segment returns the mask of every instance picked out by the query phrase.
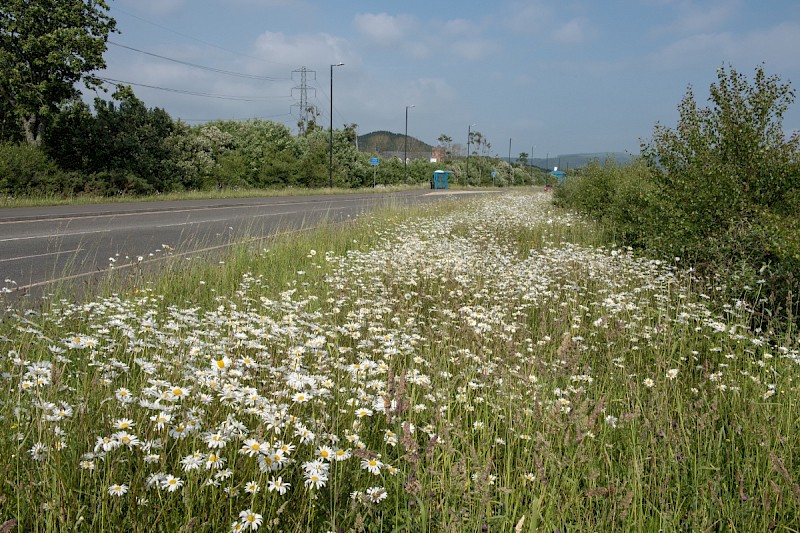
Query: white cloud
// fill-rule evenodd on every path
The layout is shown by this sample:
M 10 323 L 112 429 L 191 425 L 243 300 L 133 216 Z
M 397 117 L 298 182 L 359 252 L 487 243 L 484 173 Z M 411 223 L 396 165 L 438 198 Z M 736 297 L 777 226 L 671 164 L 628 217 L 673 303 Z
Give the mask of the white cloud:
M 239 5 L 258 7 L 277 7 L 292 6 L 296 7 L 302 1 L 298 0 L 228 0 L 228 3 Z
M 748 59 L 752 67 L 761 62 L 765 62 L 767 69 L 793 69 L 800 68 L 800 55 L 796 54 L 800 47 L 800 23 L 792 22 L 785 22 L 771 28 L 751 32 L 742 39 L 736 41 L 736 47 L 740 56 Z
M 664 68 L 675 68 L 690 65 L 698 65 L 710 62 L 727 62 L 744 71 L 764 61 L 768 69 L 791 69 L 800 67 L 800 57 L 795 53 L 800 47 L 800 23 L 786 22 L 770 28 L 755 30 L 738 36 L 730 32 L 697 34 L 676 41 L 655 53 L 652 60 Z
M 500 47 L 496 42 L 488 39 L 474 38 L 476 39 L 464 39 L 451 42 L 451 51 L 454 55 L 465 59 L 478 60 L 494 54 L 499 51 Z
M 351 63 L 356 62 L 360 63 L 350 51 L 348 43 L 344 39 L 324 33 L 312 34 L 298 34 L 290 35 L 279 32 L 265 32 L 258 37 L 255 42 L 253 55 L 265 62 L 279 64 L 284 68 L 288 67 L 297 68 L 304 65 L 309 67 L 332 64 L 339 62 Z
M 575 18 L 560 26 L 554 33 L 555 40 L 561 43 L 568 44 L 576 44 L 582 42 L 588 38 L 593 32 L 588 22 L 585 18 Z
M 703 32 L 711 32 L 718 29 L 733 18 L 740 12 L 742 5 L 742 0 L 680 0 L 666 3 L 675 9 L 675 20 L 656 30 L 657 33 L 665 32 L 689 34 Z
M 478 31 L 476 26 L 473 22 L 460 18 L 446 21 L 442 26 L 441 29 L 443 33 L 453 36 L 458 35 L 466 35 Z
M 126 0 L 122 2 L 126 9 L 134 9 L 141 12 L 146 13 L 150 16 L 155 15 L 166 15 L 174 13 L 178 11 L 186 4 L 186 0 Z
M 429 124 L 443 116 L 452 116 L 459 107 L 459 93 L 446 79 L 433 77 L 422 77 L 401 83 L 397 83 L 387 79 L 372 79 L 369 84 L 369 88 L 358 88 L 346 95 L 353 109 L 358 109 L 361 117 L 369 117 L 367 121 L 361 120 L 364 132 L 381 129 L 387 129 L 391 131 L 402 131 L 404 124 L 404 105 L 415 105 L 414 109 L 409 109 L 409 134 L 423 138 L 421 131 L 426 123 Z
M 541 28 L 551 23 L 554 15 L 552 8 L 541 2 L 520 1 L 510 4 L 507 14 L 508 26 L 514 31 L 522 33 L 530 33 L 535 34 L 541 31 Z
M 378 43 L 389 45 L 403 40 L 414 27 L 414 18 L 404 15 L 393 16 L 385 13 L 379 14 L 358 14 L 355 16 L 354 23 L 357 30 L 371 40 Z

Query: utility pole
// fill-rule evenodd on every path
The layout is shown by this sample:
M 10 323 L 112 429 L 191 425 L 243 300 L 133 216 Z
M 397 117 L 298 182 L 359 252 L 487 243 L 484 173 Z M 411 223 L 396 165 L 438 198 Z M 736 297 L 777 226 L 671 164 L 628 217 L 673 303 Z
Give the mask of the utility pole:
M 533 185 L 533 168 L 534 152 L 535 146 L 532 146 L 531 150 L 530 159 L 530 167 L 531 181 L 531 185 Z
M 509 138 L 508 160 L 509 165 L 511 166 L 510 179 L 510 185 L 514 185 L 514 172 L 513 165 L 511 161 L 511 160 L 512 138 Z
M 407 160 L 408 160 L 407 156 L 408 134 L 408 112 L 409 108 L 415 107 L 415 105 L 406 105 L 405 108 L 405 125 L 404 148 L 404 177 L 406 182 L 408 181 Z
M 469 183 L 469 166 L 470 150 L 471 138 L 472 140 L 471 133 L 471 127 L 477 124 L 472 124 L 468 126 L 468 135 L 467 150 L 466 173 L 466 181 L 465 185 Z
M 329 149 L 330 153 L 329 158 L 329 187 L 333 189 L 333 180 L 332 176 L 333 168 L 333 68 L 339 66 L 343 66 L 343 63 L 330 64 L 330 124 Z

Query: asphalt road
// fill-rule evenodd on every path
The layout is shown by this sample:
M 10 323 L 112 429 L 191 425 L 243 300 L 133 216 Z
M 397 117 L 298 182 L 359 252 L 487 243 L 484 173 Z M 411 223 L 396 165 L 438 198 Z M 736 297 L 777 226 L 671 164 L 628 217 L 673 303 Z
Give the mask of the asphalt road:
M 134 264 L 156 265 L 168 254 L 197 254 L 223 248 L 232 243 L 354 218 L 376 207 L 390 204 L 407 204 L 434 201 L 451 195 L 424 189 L 398 193 L 385 193 L 176 201 L 0 209 L 0 291 L 18 293 L 37 293 L 54 281 L 85 280 L 113 265 L 118 270 L 129 268 Z

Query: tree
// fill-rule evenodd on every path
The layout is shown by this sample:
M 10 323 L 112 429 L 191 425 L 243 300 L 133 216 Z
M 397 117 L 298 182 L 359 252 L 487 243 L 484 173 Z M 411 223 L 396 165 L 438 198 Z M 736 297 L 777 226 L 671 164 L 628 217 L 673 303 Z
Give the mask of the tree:
M 358 136 L 357 132 L 358 124 L 356 123 L 351 123 L 343 125 L 343 132 L 348 142 L 355 144 L 357 150 L 358 148 Z
M 48 119 L 63 103 L 76 99 L 79 93 L 74 85 L 82 79 L 87 87 L 98 87 L 101 81 L 90 73 L 105 67 L 104 54 L 109 33 L 115 31 L 116 21 L 107 14 L 108 6 L 104 0 L 4 0 L 0 12 L 0 90 L 3 133 L 7 138 L 12 136 L 5 131 L 9 123 L 16 123 L 28 142 L 38 144 Z
M 315 130 L 323 128 L 317 122 L 317 120 L 321 114 L 319 110 L 316 106 L 311 105 L 306 108 L 303 116 L 297 122 L 299 134 L 301 136 L 312 134 Z
M 63 169 L 102 174 L 117 182 L 120 175 L 125 178 L 121 183 L 126 192 L 163 191 L 174 189 L 178 184 L 174 180 L 180 177 L 171 169 L 173 152 L 167 141 L 175 131 L 175 126 L 169 115 L 160 108 L 149 109 L 136 97 L 130 87 L 120 86 L 110 102 L 95 98 L 95 115 L 91 114 L 87 106 L 81 102 L 67 108 L 53 119 L 51 127 L 45 132 L 43 143 L 48 153 Z M 116 185 L 111 184 L 108 188 L 113 189 Z
M 517 160 L 518 165 L 522 166 L 526 166 L 528 164 L 528 160 L 529 154 L 526 152 L 520 152 L 520 153 Z
M 797 132 L 787 138 L 782 125 L 782 117 L 796 97 L 793 89 L 778 77 L 765 75 L 763 66 L 758 66 L 752 81 L 729 66 L 717 68 L 717 83 L 710 85 L 709 107 L 699 107 L 690 86 L 679 106 L 679 118 L 676 130 L 656 125 L 652 140 L 642 144 L 642 154 L 652 173 L 654 190 L 646 199 L 652 210 L 647 217 L 646 245 L 667 257 L 680 256 L 704 274 L 719 276 L 732 291 L 725 296 L 739 298 L 741 285 L 759 286 L 759 316 L 797 316 L 798 273 L 800 269 L 800 227 L 796 216 L 800 203 L 800 137 Z
M 642 144 L 642 154 L 651 168 L 662 195 L 663 221 L 671 233 L 681 231 L 681 238 L 673 241 L 684 248 L 694 242 L 705 243 L 711 235 L 727 231 L 760 209 L 780 210 L 786 206 L 786 194 L 797 190 L 796 163 L 800 145 L 800 137 L 796 134 L 787 140 L 782 127 L 782 117 L 794 99 L 794 91 L 776 76 L 767 76 L 759 65 L 752 82 L 732 68 L 717 68 L 717 82 L 710 87 L 710 108 L 698 107 L 690 86 L 679 106 L 679 121 L 675 130 L 657 124 L 651 141 Z

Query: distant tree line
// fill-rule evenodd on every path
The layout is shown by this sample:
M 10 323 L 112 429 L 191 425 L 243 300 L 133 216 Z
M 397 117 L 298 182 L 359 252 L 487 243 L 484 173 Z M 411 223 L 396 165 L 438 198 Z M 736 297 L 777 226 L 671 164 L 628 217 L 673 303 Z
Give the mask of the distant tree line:
M 77 99 L 52 114 L 37 143 L 26 142 L 18 131 L 6 136 L 0 146 L 0 194 L 8 196 L 31 195 L 136 195 L 179 191 L 232 188 L 326 187 L 329 183 L 329 131 L 313 125 L 300 135 L 294 135 L 285 124 L 257 119 L 243 121 L 219 120 L 192 127 L 172 119 L 164 109 L 147 107 L 129 87 L 122 86 L 115 91 L 110 100 L 96 99 L 92 107 Z M 541 171 L 480 155 L 435 163 L 425 159 L 413 159 L 404 167 L 401 157 L 382 158 L 376 169 L 369 163 L 375 153 L 356 150 L 353 127 L 333 131 L 333 185 L 342 188 L 422 183 L 429 182 L 435 169 L 454 170 L 452 183 L 463 185 L 490 185 L 501 186 L 542 183 Z
M 76 84 L 80 83 L 97 90 L 103 82 L 92 73 L 105 67 L 104 55 L 109 35 L 117 29 L 104 0 L 6 0 L 0 8 L 0 195 L 120 195 L 237 187 L 322 187 L 330 184 L 329 131 L 320 126 L 314 111 L 298 124 L 299 135 L 293 135 L 286 125 L 265 120 L 217 121 L 191 127 L 158 108 L 149 108 L 128 86 L 118 86 L 110 99 L 96 98 L 92 107 L 83 102 Z M 433 162 L 417 158 L 405 165 L 400 157 L 386 157 L 376 169 L 369 164 L 374 152 L 401 145 L 411 153 L 431 150 L 429 144 L 397 134 L 382 131 L 369 136 L 375 146 L 359 146 L 356 123 L 333 132 L 333 185 L 342 188 L 427 182 L 438 167 L 455 171 L 455 182 L 473 185 L 508 185 L 534 182 L 534 175 L 489 157 L 489 143 L 478 133 L 469 141 L 476 144 L 470 163 L 462 160 Z M 456 157 L 450 137 L 443 136 L 449 159 Z

